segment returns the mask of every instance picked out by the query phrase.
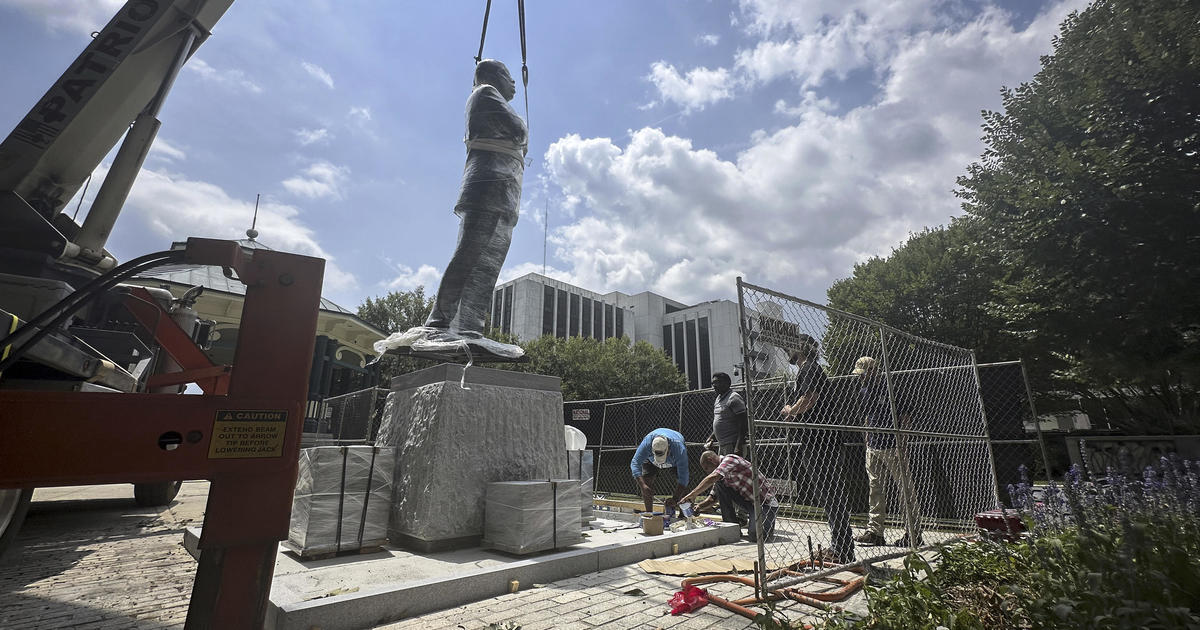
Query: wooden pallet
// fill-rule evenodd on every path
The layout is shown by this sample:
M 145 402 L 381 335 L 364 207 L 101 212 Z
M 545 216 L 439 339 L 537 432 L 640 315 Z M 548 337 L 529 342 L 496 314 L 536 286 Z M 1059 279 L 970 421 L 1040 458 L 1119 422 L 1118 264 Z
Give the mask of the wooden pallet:
M 329 546 L 325 545 L 314 547 L 303 548 L 289 541 L 284 541 L 282 544 L 285 549 L 302 560 L 307 561 L 323 560 L 340 556 L 359 555 L 375 553 L 383 551 L 383 543 L 379 542 L 352 549 L 343 549 L 339 551 L 335 546 Z

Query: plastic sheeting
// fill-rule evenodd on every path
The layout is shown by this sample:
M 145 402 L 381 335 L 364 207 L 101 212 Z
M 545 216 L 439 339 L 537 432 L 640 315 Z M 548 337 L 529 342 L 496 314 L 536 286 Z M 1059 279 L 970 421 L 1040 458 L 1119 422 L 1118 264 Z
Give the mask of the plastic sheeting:
M 481 360 L 486 360 L 488 354 L 513 359 L 517 359 L 524 356 L 524 351 L 520 346 L 502 343 L 488 338 L 466 338 L 445 330 L 424 326 L 417 326 L 405 331 L 393 333 L 383 340 L 374 342 L 373 349 L 378 353 L 382 354 L 392 350 L 407 348 L 415 352 L 425 352 L 445 354 L 461 354 L 471 358 L 475 355 L 479 355 Z
M 332 446 L 301 449 L 298 478 L 293 501 L 288 541 L 289 545 L 303 556 L 322 553 L 333 553 L 379 546 L 387 542 L 387 530 L 391 501 L 395 452 L 394 448 L 367 446 Z
M 511 244 L 512 231 L 517 223 L 528 139 L 527 126 L 507 102 L 515 92 L 515 83 L 504 64 L 494 60 L 485 60 L 476 65 L 474 87 L 466 105 L 466 136 L 467 155 L 458 199 L 453 210 L 462 220 L 455 251 L 443 274 L 426 326 L 456 333 L 474 333 L 474 337 L 480 336 L 484 330 L 496 281 Z
M 593 454 L 592 450 L 567 450 L 568 478 L 578 480 L 580 484 L 581 516 L 581 523 L 589 523 L 593 517 L 593 491 L 594 485 Z
M 564 425 L 566 448 L 569 451 L 579 451 L 586 448 L 586 436 L 581 430 L 569 425 Z
M 521 555 L 568 546 L 582 541 L 580 521 L 580 497 L 578 480 L 549 480 L 545 481 L 517 481 L 489 483 L 486 492 L 483 546 Z

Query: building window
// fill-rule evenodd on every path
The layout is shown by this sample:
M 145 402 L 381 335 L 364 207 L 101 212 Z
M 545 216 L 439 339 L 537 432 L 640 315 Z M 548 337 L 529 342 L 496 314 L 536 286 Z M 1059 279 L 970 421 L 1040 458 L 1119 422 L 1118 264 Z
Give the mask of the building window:
M 542 328 L 542 335 L 551 335 L 554 331 L 554 288 L 549 285 L 544 285 L 543 307 Z
M 576 294 L 570 294 L 570 306 L 568 326 L 569 326 L 568 336 L 578 336 L 580 317 L 580 296 Z
M 711 382 L 711 365 L 710 348 L 709 323 L 707 317 L 702 317 L 698 319 L 698 328 L 700 363 L 700 381 L 703 387 L 707 387 Z
M 582 317 L 581 336 L 588 338 L 592 337 L 592 299 L 583 296 L 582 301 Z
M 673 358 L 672 329 L 670 325 L 664 325 L 662 333 L 663 335 L 663 349 L 665 353 L 669 358 Z
M 696 336 L 696 320 L 690 319 L 686 321 L 686 335 L 688 362 L 688 376 L 689 388 L 694 390 L 699 388 L 698 352 Z
M 610 304 L 605 304 L 604 307 L 605 314 L 604 329 L 604 338 L 607 339 L 613 337 L 614 327 L 614 307 Z
M 603 304 L 597 300 L 593 302 L 593 336 L 598 339 L 603 339 Z
M 555 333 L 558 338 L 567 338 L 567 332 L 568 298 L 568 293 L 560 289 L 557 294 L 556 328 Z
M 504 289 L 503 322 L 502 332 L 508 333 L 512 333 L 512 315 L 514 295 L 514 286 L 510 285 Z
M 685 356 L 684 327 L 682 322 L 676 322 L 673 326 L 673 330 L 675 354 L 675 361 L 680 373 L 686 375 L 687 371 Z
M 501 325 L 502 311 L 502 302 L 503 290 L 499 289 L 495 291 L 493 305 L 491 327 L 494 329 L 499 329 Z
M 617 308 L 615 313 L 616 317 L 615 326 L 615 336 L 619 338 L 624 337 L 624 309 Z

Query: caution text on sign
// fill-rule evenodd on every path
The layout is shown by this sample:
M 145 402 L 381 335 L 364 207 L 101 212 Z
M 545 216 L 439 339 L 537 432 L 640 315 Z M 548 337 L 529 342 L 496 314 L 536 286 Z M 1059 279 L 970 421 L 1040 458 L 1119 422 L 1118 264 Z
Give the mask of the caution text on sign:
M 287 420 L 287 410 L 218 410 L 215 418 L 208 457 L 212 459 L 229 458 L 265 458 L 282 456 L 282 451 Z

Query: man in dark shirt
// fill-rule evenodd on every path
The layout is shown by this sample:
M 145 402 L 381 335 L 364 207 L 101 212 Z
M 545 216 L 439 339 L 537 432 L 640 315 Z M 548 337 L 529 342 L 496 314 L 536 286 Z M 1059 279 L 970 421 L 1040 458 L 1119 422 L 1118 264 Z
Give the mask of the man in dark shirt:
M 740 394 L 731 389 L 731 378 L 727 373 L 719 372 L 712 375 L 712 386 L 717 395 L 714 401 L 713 416 L 713 431 L 704 448 L 709 449 L 718 444 L 722 455 L 730 454 L 745 455 L 744 448 L 748 431 L 748 418 L 746 405 Z
M 840 431 L 808 427 L 801 435 L 803 450 L 802 462 L 814 495 L 825 510 L 831 534 L 831 548 L 825 550 L 824 563 L 841 564 L 855 561 L 855 550 L 850 523 L 846 489 L 843 439 Z M 819 345 L 811 336 L 802 334 L 798 348 L 791 353 L 788 361 L 799 368 L 791 395 L 793 403 L 784 405 L 781 412 L 785 420 L 811 424 L 829 423 L 828 378 L 823 369 L 817 362 Z
M 867 355 L 857 359 L 852 373 L 859 378 L 858 399 L 867 426 L 881 430 L 866 433 L 866 468 L 869 484 L 869 518 L 867 531 L 855 538 L 856 542 L 873 545 L 885 545 L 884 526 L 887 476 L 895 480 L 898 487 L 907 531 L 895 545 L 905 547 L 922 545 L 916 502 L 911 480 L 906 468 L 903 438 L 894 433 L 892 398 L 889 394 L 887 379 L 879 372 L 877 360 Z M 894 402 L 900 428 L 907 429 L 911 417 L 907 404 L 898 396 Z

